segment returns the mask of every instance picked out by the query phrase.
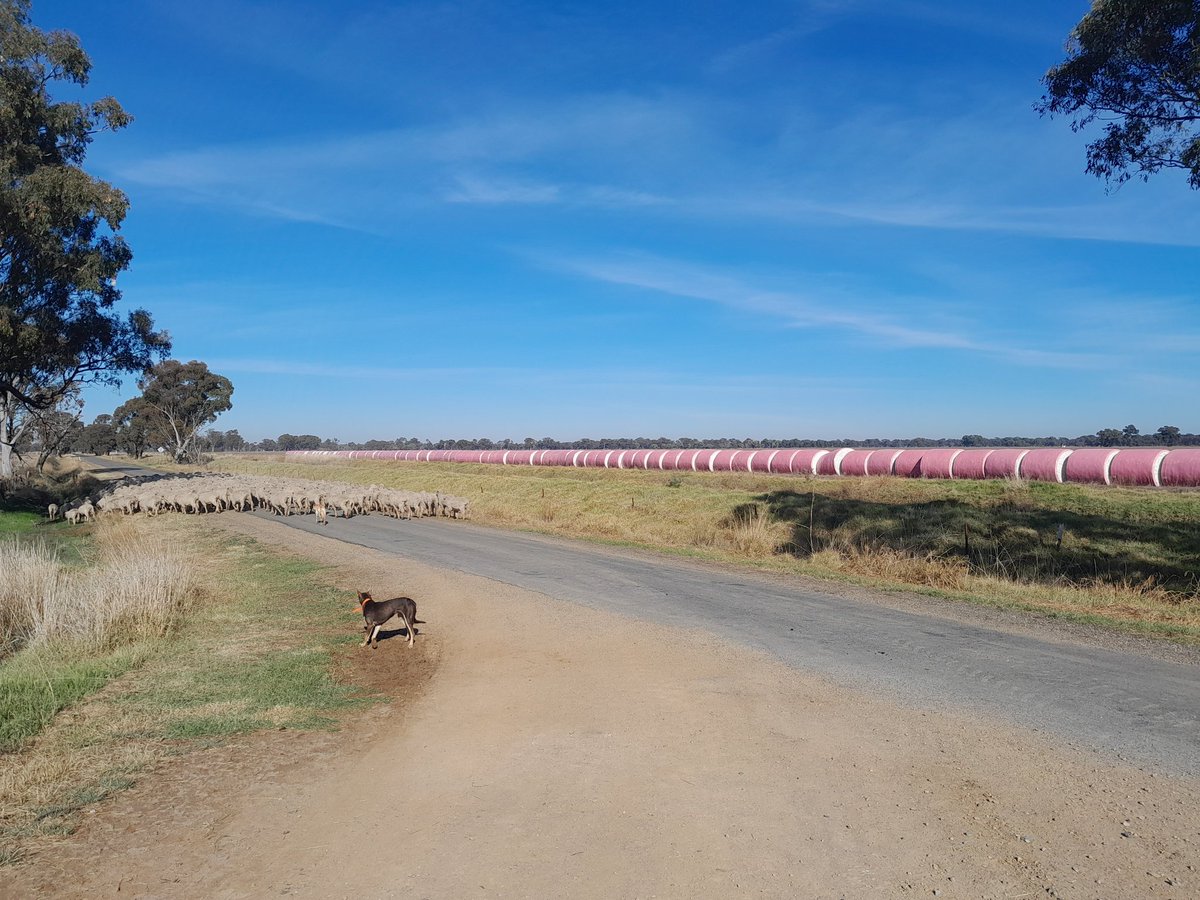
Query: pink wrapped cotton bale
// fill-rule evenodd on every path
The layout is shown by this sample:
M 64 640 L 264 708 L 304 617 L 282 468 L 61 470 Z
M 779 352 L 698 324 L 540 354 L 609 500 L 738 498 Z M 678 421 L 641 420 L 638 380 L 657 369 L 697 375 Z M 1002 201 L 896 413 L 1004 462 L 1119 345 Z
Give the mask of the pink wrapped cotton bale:
M 920 477 L 946 479 L 954 477 L 954 462 L 963 451 L 961 448 L 931 448 L 926 450 L 921 459 L 919 469 Z
M 756 451 L 743 449 L 734 453 L 730 463 L 730 471 L 750 471 L 749 461 L 753 456 Z
M 789 461 L 789 471 L 793 474 L 800 474 L 811 475 L 816 474 L 817 468 L 821 459 L 829 454 L 829 450 L 810 448 L 806 448 L 797 451 Z
M 1064 468 L 1064 479 L 1069 482 L 1078 483 L 1110 484 L 1109 467 L 1118 450 L 1110 448 L 1083 448 L 1075 450 L 1067 459 Z
M 1029 451 L 1021 460 L 1019 469 L 1021 477 L 1033 480 L 1061 483 L 1063 479 L 1063 472 L 1065 463 L 1072 454 L 1071 450 L 1063 448 L 1038 448 Z
M 675 461 L 675 465 L 678 470 L 694 471 L 697 454 L 702 452 L 696 449 L 688 449 L 680 452 Z
M 709 464 L 709 470 L 725 472 L 730 471 L 732 467 L 732 462 L 738 451 L 726 449 L 720 449 L 711 458 Z
M 839 465 L 843 457 L 851 452 L 851 448 L 839 448 L 816 460 L 816 474 L 833 476 L 840 475 Z
M 746 461 L 746 466 L 750 466 L 750 472 L 770 472 L 770 458 L 779 452 L 778 450 L 755 450 Z
M 1168 452 L 1163 449 L 1120 449 L 1110 464 L 1110 483 L 1143 486 L 1160 486 L 1160 466 Z
M 781 451 L 773 449 L 765 449 L 756 452 L 750 459 L 750 463 L 751 471 L 762 473 L 770 472 L 772 461 Z
M 882 449 L 875 452 L 869 459 L 867 463 L 867 474 L 877 476 L 892 475 L 895 461 L 903 451 L 888 449 Z
M 987 458 L 984 464 L 984 478 L 1005 478 L 1018 476 L 1020 462 L 1029 451 L 1024 449 L 1009 448 L 995 449 Z
M 773 473 L 782 474 L 786 474 L 791 473 L 791 461 L 800 451 L 796 449 L 782 449 L 769 461 L 769 471 Z
M 865 476 L 867 472 L 867 467 L 872 455 L 878 451 L 861 449 L 853 449 L 843 457 L 840 463 L 840 474 L 848 476 Z
M 651 451 L 643 448 L 634 451 L 625 461 L 626 468 L 643 469 L 647 468 L 646 461 Z
M 909 448 L 901 451 L 892 464 L 892 474 L 898 477 L 921 477 L 921 461 L 927 450 L 920 448 Z
M 658 467 L 662 471 L 673 471 L 679 454 L 679 450 L 670 449 L 668 450 L 663 450 L 659 458 Z
M 1160 471 L 1160 481 L 1163 486 L 1174 487 L 1200 487 L 1200 449 L 1186 448 L 1169 450 L 1161 464 Z
M 645 460 L 645 468 L 652 470 L 657 470 L 661 469 L 661 462 L 663 457 L 668 451 L 656 449 L 649 452 Z

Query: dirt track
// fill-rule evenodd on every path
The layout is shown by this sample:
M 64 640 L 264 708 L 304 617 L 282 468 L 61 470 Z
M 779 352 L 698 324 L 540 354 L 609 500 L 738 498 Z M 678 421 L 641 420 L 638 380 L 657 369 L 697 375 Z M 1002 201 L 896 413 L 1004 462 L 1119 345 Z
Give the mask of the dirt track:
M 564 603 L 484 579 L 442 571 L 240 515 L 221 524 L 337 566 L 345 587 L 369 587 L 379 596 L 402 590 L 418 598 L 424 626 L 415 651 L 392 639 L 354 662 L 406 686 L 396 704 L 357 716 L 341 734 L 275 734 L 187 757 L 94 812 L 81 832 L 32 864 L 0 873 L 0 895 L 7 897 L 503 897 L 914 897 L 1192 897 L 1200 895 L 1200 783 L 1117 767 L 1053 746 L 1028 732 L 893 706 L 804 676 L 769 658 L 703 633 L 656 626 Z

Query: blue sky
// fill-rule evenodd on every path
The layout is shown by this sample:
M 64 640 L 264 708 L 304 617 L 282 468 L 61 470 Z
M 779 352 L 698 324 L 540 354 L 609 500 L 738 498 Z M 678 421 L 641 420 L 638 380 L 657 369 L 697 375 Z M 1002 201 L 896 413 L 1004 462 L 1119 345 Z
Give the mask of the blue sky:
M 1088 3 L 862 0 L 719 2 L 211 2 L 34 0 L 35 24 L 77 32 L 95 64 L 88 96 L 115 95 L 136 119 L 128 130 L 96 140 L 87 167 L 127 192 L 132 207 L 123 229 L 135 259 L 120 281 L 128 306 L 146 306 L 173 336 L 177 359 L 201 359 L 235 383 L 234 408 L 217 423 L 253 439 L 292 431 L 348 440 L 629 436 L 842 437 L 1081 434 L 1132 423 L 1149 432 L 1164 424 L 1200 432 L 1200 304 L 1196 303 L 1200 197 L 1174 172 L 1112 192 L 1083 171 L 1086 136 L 1034 113 L 1041 79 Z M 123 392 L 89 391 L 88 420 L 135 392 L 131 379 Z

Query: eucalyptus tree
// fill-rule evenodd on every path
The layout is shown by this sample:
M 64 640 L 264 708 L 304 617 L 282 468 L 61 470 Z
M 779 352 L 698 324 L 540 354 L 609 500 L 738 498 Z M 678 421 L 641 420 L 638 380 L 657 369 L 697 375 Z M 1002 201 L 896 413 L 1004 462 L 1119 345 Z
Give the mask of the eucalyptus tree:
M 1117 186 L 1136 174 L 1145 179 L 1164 168 L 1185 169 L 1191 187 L 1200 189 L 1200 3 L 1195 0 L 1094 0 L 1091 8 L 1074 29 L 1067 44 L 1067 59 L 1050 69 L 1044 78 L 1046 92 L 1037 107 L 1042 114 L 1075 116 L 1071 125 L 1077 132 L 1097 121 L 1104 122 L 1104 133 L 1087 146 L 1087 171 Z
M 30 24 L 30 0 L 0 0 L 0 361 L 0 478 L 11 476 L 14 436 L 8 429 L 20 410 L 37 411 L 52 409 L 62 397 L 86 383 L 118 383 L 123 373 L 142 371 L 170 349 L 167 334 L 155 331 L 150 313 L 140 309 L 122 315 L 114 308 L 121 295 L 115 279 L 129 264 L 132 252 L 117 233 L 127 212 L 128 200 L 117 188 L 84 172 L 82 165 L 89 145 L 96 133 L 123 129 L 132 119 L 111 96 L 91 102 L 57 101 L 50 90 L 58 84 L 83 88 L 89 81 L 91 63 L 74 34 L 42 31 Z
M 150 434 L 163 443 L 177 461 L 193 458 L 195 454 L 195 441 L 201 429 L 215 420 L 219 414 L 232 408 L 233 386 L 229 379 L 210 371 L 205 363 L 195 360 L 185 363 L 174 360 L 165 360 L 151 368 L 137 383 L 143 394 L 139 399 L 140 413 L 149 429 Z

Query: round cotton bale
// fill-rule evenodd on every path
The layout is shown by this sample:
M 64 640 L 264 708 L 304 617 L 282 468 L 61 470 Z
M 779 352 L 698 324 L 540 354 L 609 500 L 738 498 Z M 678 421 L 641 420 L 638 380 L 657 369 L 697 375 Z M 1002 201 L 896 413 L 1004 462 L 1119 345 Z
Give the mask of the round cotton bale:
M 867 463 L 867 474 L 873 476 L 889 476 L 893 474 L 893 467 L 902 450 L 882 449 L 875 452 L 869 459 Z
M 730 471 L 750 471 L 749 461 L 756 451 L 744 449 L 735 452 L 732 457 L 730 463 Z
M 865 476 L 870 458 L 877 451 L 862 449 L 852 449 L 841 459 L 839 467 L 840 473 L 845 476 Z
M 1064 479 L 1069 482 L 1078 483 L 1110 484 L 1110 465 L 1118 450 L 1110 448 L 1083 448 L 1075 450 L 1067 459 L 1064 468 Z
M 648 470 L 660 470 L 662 458 L 668 451 L 659 449 L 649 450 L 644 460 L 644 467 Z
M 1019 470 L 1022 477 L 1026 479 L 1059 483 L 1063 482 L 1063 468 L 1072 451 L 1064 448 L 1037 448 L 1029 451 L 1021 460 Z
M 1116 484 L 1143 486 L 1160 486 L 1160 467 L 1168 451 L 1160 449 L 1137 448 L 1139 449 L 1120 449 L 1110 464 L 1110 475 L 1111 483 Z
M 1171 449 L 1162 461 L 1160 469 L 1160 481 L 1163 486 L 1178 487 L 1200 487 L 1200 449 L 1187 448 Z
M 839 474 L 837 466 L 840 461 L 840 456 L 846 448 L 844 448 L 830 452 L 814 461 L 816 475 L 835 476 Z
M 921 462 L 926 450 L 919 448 L 911 448 L 900 451 L 892 465 L 892 473 L 898 477 L 921 477 Z
M 668 450 L 664 450 L 659 460 L 659 470 L 670 471 L 675 469 L 680 451 L 672 449 Z
M 768 465 L 768 471 L 780 474 L 785 474 L 790 472 L 790 461 L 798 451 L 796 448 L 781 448 L 770 459 Z
M 829 450 L 812 448 L 806 448 L 797 451 L 789 461 L 789 471 L 793 474 L 800 474 L 811 475 L 816 474 L 820 460 L 829 454 Z
M 646 449 L 638 449 L 631 452 L 626 458 L 624 462 L 625 468 L 641 469 L 645 469 L 645 461 L 650 451 Z
M 772 471 L 770 468 L 774 458 L 782 451 L 774 449 L 763 449 L 756 452 L 751 458 L 749 462 L 750 470 L 754 472 L 764 473 Z
M 1029 451 L 1024 449 L 1009 448 L 995 449 L 987 458 L 984 464 L 984 478 L 1009 478 L 1018 476 L 1020 462 Z
M 696 449 L 688 449 L 686 450 L 681 450 L 675 457 L 673 461 L 674 468 L 678 470 L 685 470 L 689 471 L 693 470 L 693 464 L 696 456 L 699 451 Z
M 721 449 L 711 456 L 708 467 L 709 471 L 720 471 L 725 472 L 732 470 L 732 462 L 738 451 L 727 449 Z
M 957 457 L 963 452 L 961 448 L 930 448 L 925 451 L 920 462 L 920 477 L 929 478 L 949 479 L 954 477 L 954 463 Z

